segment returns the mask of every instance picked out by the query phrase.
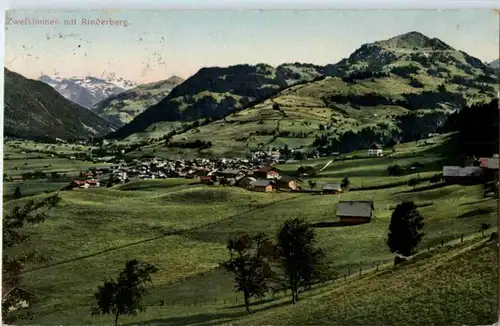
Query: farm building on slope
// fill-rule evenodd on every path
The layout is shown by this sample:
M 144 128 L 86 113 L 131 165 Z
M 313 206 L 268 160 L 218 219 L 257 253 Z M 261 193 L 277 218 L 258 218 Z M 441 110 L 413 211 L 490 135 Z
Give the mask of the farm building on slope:
M 456 166 L 443 166 L 443 179 L 445 183 L 449 184 L 470 185 L 477 184 L 481 182 L 481 176 L 482 174 L 481 167 L 475 166 L 468 166 L 464 167 Z
M 340 201 L 337 206 L 336 216 L 344 223 L 355 224 L 367 223 L 370 222 L 373 216 L 374 206 L 373 201 Z

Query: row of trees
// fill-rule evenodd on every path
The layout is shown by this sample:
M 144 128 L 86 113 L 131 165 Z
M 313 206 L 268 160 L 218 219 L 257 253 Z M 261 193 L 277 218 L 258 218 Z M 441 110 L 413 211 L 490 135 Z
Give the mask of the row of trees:
M 181 148 L 198 149 L 207 149 L 213 146 L 211 141 L 203 141 L 199 139 L 195 140 L 191 142 L 179 143 L 173 143 L 169 142 L 165 145 L 168 147 L 177 147 Z

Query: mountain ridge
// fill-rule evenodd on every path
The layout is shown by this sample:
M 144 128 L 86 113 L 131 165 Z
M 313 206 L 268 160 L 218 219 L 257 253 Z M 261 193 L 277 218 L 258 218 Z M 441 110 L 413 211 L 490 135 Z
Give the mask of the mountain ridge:
M 41 81 L 29 79 L 4 67 L 5 84 L 4 115 L 4 134 L 7 136 L 30 139 L 84 139 L 90 137 L 100 137 L 115 129 L 114 125 L 96 115 L 87 109 L 65 98 L 50 86 Z

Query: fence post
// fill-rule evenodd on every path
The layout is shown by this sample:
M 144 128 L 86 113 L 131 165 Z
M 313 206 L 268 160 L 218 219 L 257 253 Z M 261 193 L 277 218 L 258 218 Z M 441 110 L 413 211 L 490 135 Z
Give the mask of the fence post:
M 444 246 L 444 240 L 441 240 L 441 246 Z
M 362 267 L 360 267 L 359 270 L 359 276 L 363 275 L 362 274 Z
M 463 234 L 461 234 L 461 243 L 463 243 Z
M 346 281 L 346 279 L 347 275 L 345 273 L 344 275 L 344 281 Z
M 380 270 L 379 269 L 379 264 L 377 263 L 376 267 L 376 271 Z

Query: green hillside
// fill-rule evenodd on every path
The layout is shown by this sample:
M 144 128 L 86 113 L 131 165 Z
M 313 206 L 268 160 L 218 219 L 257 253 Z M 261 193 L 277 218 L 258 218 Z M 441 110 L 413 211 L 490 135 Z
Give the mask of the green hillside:
M 128 123 L 150 106 L 154 105 L 167 96 L 172 89 L 184 81 L 181 77 L 174 76 L 165 80 L 137 86 L 137 87 L 109 97 L 102 101 L 94 105 L 91 109 L 95 113 L 120 127 Z
M 107 278 L 115 276 L 127 259 L 135 258 L 157 265 L 161 270 L 154 276 L 150 294 L 146 298 L 147 311 L 134 317 L 123 317 L 123 324 L 138 323 L 152 325 L 221 324 L 226 321 L 242 324 L 311 324 L 315 318 L 327 324 L 383 324 L 384 317 L 396 324 L 421 324 L 431 320 L 440 325 L 450 325 L 444 321 L 452 314 L 451 325 L 463 320 L 469 324 L 486 324 L 494 315 L 494 278 L 491 257 L 485 249 L 463 254 L 451 251 L 416 265 L 409 265 L 373 278 L 363 279 L 350 285 L 338 281 L 303 294 L 298 306 L 292 308 L 280 292 L 273 301 L 270 294 L 263 303 L 253 307 L 256 312 L 250 316 L 245 316 L 241 295 L 234 292 L 231 276 L 216 267 L 227 257 L 226 241 L 228 237 L 242 231 L 253 233 L 262 232 L 273 236 L 283 220 L 301 215 L 310 223 L 335 222 L 336 205 L 341 200 L 374 200 L 375 216 L 371 223 L 348 227 L 317 227 L 318 245 L 325 250 L 339 278 L 349 273 L 348 282 L 362 269 L 364 275 L 379 264 L 381 269 L 389 268 L 393 257 L 385 243 L 390 216 L 395 206 L 403 200 L 414 200 L 425 220 L 424 239 L 418 249 L 427 256 L 427 249 L 452 240 L 460 245 L 460 237 L 464 236 L 464 246 L 469 246 L 468 236 L 477 237 L 483 223 L 493 225 L 496 220 L 497 200 L 484 197 L 481 186 L 435 185 L 431 187 L 426 178 L 440 172 L 442 163 L 450 160 L 445 151 L 447 137 L 437 137 L 435 146 L 421 147 L 414 143 L 398 144 L 392 157 L 358 157 L 336 162 L 314 177 L 317 182 L 338 182 L 347 175 L 351 181 L 352 191 L 338 195 L 312 195 L 305 193 L 257 193 L 234 187 L 204 186 L 185 179 L 145 180 L 111 188 L 77 190 L 61 192 L 62 201 L 49 213 L 50 218 L 36 227 L 27 228 L 32 240 L 22 250 L 33 249 L 49 257 L 49 261 L 28 264 L 22 286 L 37 295 L 37 301 L 32 308 L 35 314 L 32 320 L 19 320 L 17 324 L 82 324 L 105 325 L 111 323 L 108 317 L 92 317 L 89 310 L 96 287 Z M 388 165 L 399 164 L 405 167 L 419 161 L 424 167 L 400 177 L 387 176 Z M 291 174 L 301 165 L 324 165 L 327 158 L 279 166 Z M 4 208 L 7 212 L 16 205 L 44 195 L 5 202 Z M 414 191 L 405 183 L 412 178 L 421 178 L 421 182 Z M 385 189 L 371 190 L 361 188 L 376 185 L 387 185 Z M 459 295 L 451 304 L 449 298 Z
M 209 122 L 202 120 L 198 126 L 184 128 L 186 132 L 180 131 L 179 122 L 156 124 L 149 120 L 149 125 L 139 133 L 128 137 L 129 141 L 162 138 L 161 142 L 142 148 L 142 152 L 164 153 L 168 155 L 193 152 L 182 148 L 182 143 L 200 140 L 211 141 L 212 147 L 199 153 L 207 155 L 240 155 L 263 146 L 281 148 L 285 145 L 292 148 L 312 147 L 324 149 L 327 153 L 335 151 L 347 152 L 367 147 L 374 142 L 385 143 L 416 140 L 441 130 L 449 114 L 464 106 L 487 102 L 496 97 L 498 86 L 494 71 L 479 60 L 451 47 L 436 39 L 431 39 L 419 33 L 412 32 L 388 40 L 363 45 L 348 58 L 317 70 L 335 77 L 328 76 L 289 87 L 244 109 L 236 103 L 233 107 L 236 112 L 227 111 L 226 117 Z M 176 129 L 178 134 L 170 139 L 174 146 L 166 147 L 162 136 Z M 188 109 L 184 101 L 178 100 L 176 107 Z M 211 98 L 220 102 L 223 98 L 212 94 Z M 193 84 L 199 77 L 195 75 L 188 81 Z M 200 111 L 196 117 L 201 119 L 206 116 Z
M 495 253 L 494 243 L 476 240 L 466 246 L 437 251 L 411 264 L 348 282 L 322 288 L 310 294 L 296 308 L 283 301 L 269 308 L 264 306 L 250 317 L 230 318 L 226 325 L 404 325 L 490 325 L 496 321 L 497 296 L 496 285 L 498 272 L 495 268 Z M 219 322 L 223 326 L 226 319 L 222 318 Z
M 174 89 L 168 96 L 139 115 L 134 120 L 111 135 L 112 138 L 124 138 L 152 127 L 156 122 L 171 121 L 193 121 L 199 119 L 217 119 L 276 93 L 281 89 L 297 83 L 321 77 L 320 67 L 304 64 L 285 64 L 275 68 L 265 64 L 260 64 L 253 66 L 244 64 L 232 66 L 226 68 L 214 67 L 201 69 L 194 75 Z
M 40 81 L 28 79 L 5 68 L 4 70 L 5 84 L 4 136 L 34 139 L 52 139 L 56 138 L 67 139 L 85 139 L 91 136 L 102 136 L 114 130 L 115 126 L 88 110 L 66 99 L 51 87 Z

